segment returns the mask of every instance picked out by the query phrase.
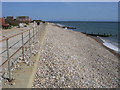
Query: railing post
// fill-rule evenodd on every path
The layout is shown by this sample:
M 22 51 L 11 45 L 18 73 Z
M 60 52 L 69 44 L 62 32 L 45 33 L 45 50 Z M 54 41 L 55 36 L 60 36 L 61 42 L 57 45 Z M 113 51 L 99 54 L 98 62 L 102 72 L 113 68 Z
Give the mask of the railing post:
M 24 59 L 24 43 L 23 38 L 24 40 L 23 33 L 22 31 L 22 49 L 23 61 Z
M 34 29 L 34 34 L 35 44 L 36 42 L 36 29 Z
M 36 29 L 36 38 L 38 41 L 38 26 Z
M 39 36 L 39 25 L 37 28 L 37 39 Z
M 33 44 L 34 42 L 34 31 L 35 27 L 33 27 Z
M 9 79 L 10 82 L 12 80 L 11 73 L 11 63 L 9 59 L 9 47 L 8 38 L 6 41 L 7 54 L 8 65 L 8 69 Z
M 30 39 L 31 41 L 30 33 L 30 29 L 29 32 L 29 44 L 30 56 L 31 54 L 31 46 Z
M 37 27 L 35 30 L 35 38 L 37 41 Z
M 38 26 L 36 24 L 35 29 L 35 36 L 37 42 L 37 28 Z

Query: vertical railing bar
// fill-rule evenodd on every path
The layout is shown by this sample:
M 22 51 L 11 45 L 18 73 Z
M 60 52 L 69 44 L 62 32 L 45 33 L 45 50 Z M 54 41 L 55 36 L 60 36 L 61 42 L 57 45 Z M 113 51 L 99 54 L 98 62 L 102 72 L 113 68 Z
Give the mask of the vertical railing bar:
M 34 42 L 34 31 L 35 27 L 33 27 L 33 44 Z
M 8 62 L 8 68 L 9 80 L 10 82 L 12 80 L 11 75 L 11 67 L 10 63 L 11 65 L 10 61 L 10 59 Z M 8 39 L 6 39 L 6 43 L 7 53 L 7 59 L 9 59 L 9 50 L 9 46 Z
M 37 28 L 37 38 L 39 38 L 39 28 Z
M 11 65 L 11 61 L 9 60 L 10 56 L 9 42 L 9 39 L 6 39 L 6 45 L 7 51 L 6 49 L 7 53 L 8 67 L 7 66 L 8 70 L 8 81 L 10 81 L 10 83 L 13 79 L 12 78 Z M 33 41 L 34 44 L 35 39 L 36 41 L 39 35 L 39 32 L 38 27 L 36 24 L 34 28 L 33 26 L 33 36 L 32 38 L 32 31 L 31 33 L 32 30 L 29 30 L 29 47 L 30 45 L 29 49 L 30 47 L 30 55 L 31 53 L 31 49 L 30 46 L 31 48 L 31 44 L 32 40 L 31 42 L 30 39 L 31 41 L 33 37 Z M 21 33 L 22 35 L 21 39 L 22 37 L 22 58 L 23 56 L 22 60 L 26 59 L 25 58 L 24 55 L 25 57 L 24 44 L 24 33 L 23 32 Z
M 37 37 L 37 33 L 38 33 L 36 28 L 36 41 L 38 38 Z
M 38 28 L 37 26 L 36 33 L 36 37 L 38 41 Z
M 22 51 L 23 61 L 24 59 L 24 44 L 23 37 L 24 39 L 23 34 L 23 32 L 22 35 Z
M 31 54 L 31 47 L 30 38 L 31 40 L 30 33 L 30 29 L 29 32 L 29 44 L 30 56 Z
M 35 40 L 37 40 L 37 29 L 35 29 Z

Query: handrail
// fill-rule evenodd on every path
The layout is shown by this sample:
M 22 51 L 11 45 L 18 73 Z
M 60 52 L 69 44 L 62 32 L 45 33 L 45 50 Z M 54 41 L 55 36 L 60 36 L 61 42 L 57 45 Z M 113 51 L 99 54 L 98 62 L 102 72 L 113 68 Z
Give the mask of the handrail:
M 21 38 L 19 41 L 18 41 L 14 44 L 8 48 L 9 50 L 11 48 L 22 40 Z M 7 51 L 7 48 L 6 50 L 5 50 L 1 53 L 0 54 L 0 55 Z
M 3 50 L 1 54 L 0 52 L 1 57 L 5 56 L 3 55 L 6 51 L 6 59 L 4 59 L 4 60 L 0 65 L 0 69 L 1 67 L 8 68 L 7 70 L 8 74 L 9 80 L 12 80 L 12 77 L 11 72 L 12 74 L 11 69 L 11 65 L 12 67 L 11 63 L 13 59 L 16 54 L 19 54 L 20 50 L 22 50 L 22 56 L 23 60 L 26 52 L 26 50 L 24 48 L 27 43 L 29 43 L 30 57 L 32 53 L 31 50 L 35 49 L 30 47 L 33 47 L 30 45 L 34 44 L 32 45 L 36 45 L 38 44 L 34 43 L 35 38 L 39 37 L 39 35 L 36 35 L 40 32 L 39 31 L 36 25 L 35 26 L 28 29 L 29 30 L 24 30 L 23 32 L 23 30 L 20 32 L 16 34 L 9 37 L 3 38 L 5 39 L 0 40 L 0 43 L 4 41 L 7 41 L 5 42 L 6 44 L 6 49 Z M 11 43 L 10 42 L 10 46 L 9 44 L 10 40 L 14 39 L 13 40 L 15 39 L 13 38 L 19 35 L 20 37 L 21 38 L 17 37 L 18 39 Z M 14 50 L 10 56 L 10 50 L 14 48 L 14 47 L 18 47 L 15 49 L 15 52 Z M 8 63 L 7 67 L 3 67 L 6 66 L 6 63 Z M 18 59 L 18 56 L 15 58 Z M 16 46 L 17 45 L 19 46 Z
M 19 33 L 11 36 L 4 39 L 0 40 L 0 42 L 6 41 L 6 40 L 14 37 L 26 32 L 33 29 L 33 27 L 29 29 Z
M 3 63 L 0 65 L 0 68 L 2 66 L 7 62 L 19 51 L 21 50 L 19 49 L 22 49 L 24 45 L 25 45 L 31 40 L 33 36 L 29 39 L 27 39 L 29 40 L 25 42 L 23 46 L 22 46 L 15 52 Z
M 8 48 L 9 49 L 10 49 L 14 46 L 21 41 L 23 40 L 21 39 L 15 43 Z M 0 54 L 0 55 L 7 51 L 7 49 L 5 50 L 1 53 Z M 29 34 L 24 37 L 25 39 L 28 35 L 29 37 Z

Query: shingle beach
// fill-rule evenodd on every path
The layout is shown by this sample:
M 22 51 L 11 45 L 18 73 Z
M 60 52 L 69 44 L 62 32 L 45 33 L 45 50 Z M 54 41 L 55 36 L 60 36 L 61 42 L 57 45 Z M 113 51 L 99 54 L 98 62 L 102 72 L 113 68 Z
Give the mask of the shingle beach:
M 92 38 L 91 38 L 80 32 L 73 31 L 71 30 L 67 30 L 60 27 L 54 26 L 56 25 L 49 23 L 46 27 L 47 32 L 46 37 L 44 43 L 45 46 L 44 47 L 41 54 L 37 70 L 33 84 L 33 88 L 117 88 L 118 86 L 118 57 L 116 56 L 104 47 L 99 43 Z

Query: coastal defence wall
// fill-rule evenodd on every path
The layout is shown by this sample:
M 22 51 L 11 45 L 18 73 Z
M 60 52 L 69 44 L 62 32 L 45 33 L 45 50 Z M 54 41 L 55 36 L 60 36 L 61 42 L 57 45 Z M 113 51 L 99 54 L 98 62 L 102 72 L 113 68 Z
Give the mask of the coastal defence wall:
M 32 72 L 31 75 L 31 76 L 28 83 L 27 88 L 32 88 L 32 87 L 35 77 L 37 71 L 38 65 L 42 51 L 43 51 L 45 45 L 44 44 L 45 39 L 46 39 L 47 32 L 46 25 L 49 23 L 46 23 L 42 25 L 41 28 L 41 32 L 38 34 L 40 35 L 39 40 L 39 50 L 37 56 L 35 58 L 36 61 Z

